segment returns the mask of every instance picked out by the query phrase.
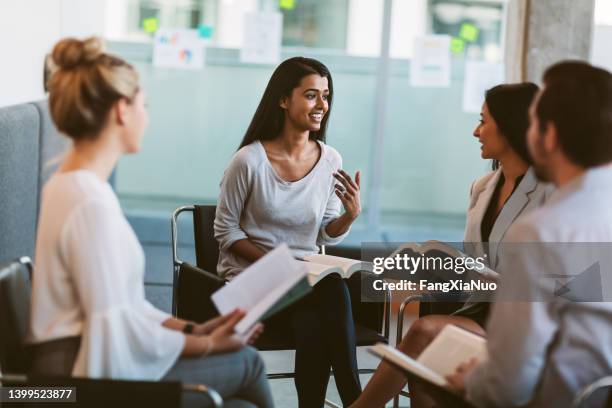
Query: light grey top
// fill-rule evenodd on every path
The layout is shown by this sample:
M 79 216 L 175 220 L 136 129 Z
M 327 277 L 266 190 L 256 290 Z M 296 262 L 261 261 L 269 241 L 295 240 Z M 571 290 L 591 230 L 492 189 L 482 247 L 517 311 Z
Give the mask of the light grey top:
M 530 242 L 526 249 L 533 248 L 538 242 L 537 250 L 522 250 L 507 248 L 501 253 L 500 268 L 510 270 L 511 274 L 502 273 L 498 296 L 502 299 L 493 305 L 487 327 L 489 360 L 478 366 L 466 379 L 467 399 L 478 406 L 491 406 L 570 407 L 573 397 L 581 387 L 612 372 L 612 306 L 609 289 L 605 294 L 604 301 L 573 302 L 558 293 L 547 276 L 558 274 L 573 275 L 581 271 L 573 268 L 574 259 L 558 248 L 560 243 L 612 243 L 612 167 L 591 169 L 585 174 L 554 192 L 546 204 L 517 220 L 506 234 L 506 242 Z M 601 279 L 602 289 L 609 288 L 611 277 L 606 268 L 602 268 Z M 542 301 L 504 301 L 504 299 L 525 299 L 525 295 Z
M 262 143 L 257 141 L 240 149 L 233 157 L 223 176 L 214 225 L 215 236 L 220 246 L 220 252 L 217 272 L 226 279 L 231 279 L 249 265 L 248 261 L 238 257 L 229 251 L 230 246 L 237 241 L 247 238 L 263 251 L 268 252 L 282 243 L 286 243 L 296 258 L 319 253 L 319 245 L 332 245 L 341 242 L 348 233 L 332 238 L 326 232 L 324 227 L 340 215 L 342 204 L 334 192 L 335 179 L 332 174 L 343 166 L 340 154 L 335 149 L 320 142 L 321 156 L 312 170 L 300 180 L 293 182 L 285 181 L 276 173 L 268 159 Z

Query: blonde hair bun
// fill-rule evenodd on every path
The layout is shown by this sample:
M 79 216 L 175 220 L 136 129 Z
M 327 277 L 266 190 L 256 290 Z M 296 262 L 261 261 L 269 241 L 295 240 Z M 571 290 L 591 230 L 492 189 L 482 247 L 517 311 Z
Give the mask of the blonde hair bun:
M 69 38 L 62 40 L 56 44 L 52 52 L 52 59 L 57 68 L 62 69 L 70 69 L 95 62 L 100 56 L 104 54 L 104 44 L 102 40 L 96 37 L 91 37 L 84 40 L 80 40 L 73 38 Z
M 50 114 L 58 130 L 75 140 L 95 138 L 105 125 L 109 113 L 114 104 L 121 99 L 127 99 L 131 104 L 139 90 L 138 74 L 132 66 L 119 57 L 105 53 L 102 40 L 93 37 L 83 40 L 71 38 L 60 40 L 53 49 L 51 56 L 52 63 L 51 76 L 48 82 Z

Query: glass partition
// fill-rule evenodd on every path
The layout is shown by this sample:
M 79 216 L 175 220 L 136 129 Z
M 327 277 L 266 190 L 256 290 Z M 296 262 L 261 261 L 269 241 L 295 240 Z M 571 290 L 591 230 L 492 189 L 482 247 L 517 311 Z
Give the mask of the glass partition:
M 206 67 L 200 71 L 185 71 L 152 67 L 150 63 L 150 47 L 143 45 L 113 43 L 112 48 L 135 65 L 141 74 L 143 86 L 147 94 L 150 122 L 140 154 L 121 159 L 116 175 L 116 188 L 125 205 L 132 209 L 142 207 L 171 209 L 179 205 L 195 203 L 215 203 L 219 191 L 219 185 L 224 169 L 240 143 L 274 67 L 239 64 L 238 51 L 212 48 L 208 50 Z M 328 126 L 328 143 L 341 152 L 346 168 L 353 172 L 360 168 L 364 173 L 364 198 L 367 197 L 368 171 L 371 150 L 375 94 L 374 64 L 370 61 L 357 61 L 353 58 L 330 55 L 307 54 L 324 62 L 331 70 L 334 79 L 335 97 Z M 288 53 L 283 57 L 293 56 Z
M 328 129 L 328 143 L 341 151 L 347 171 L 363 171 L 362 200 L 365 211 L 378 209 L 377 225 L 367 224 L 368 218 L 362 216 L 347 242 L 351 244 L 393 236 L 393 240 L 438 238 L 449 240 L 461 239 L 470 186 L 473 180 L 488 171 L 490 164 L 480 159 L 479 150 L 472 134 L 478 119 L 478 112 L 465 112 L 462 106 L 466 61 L 502 62 L 505 1 L 406 0 L 125 0 L 125 30 L 114 37 L 110 48 L 138 67 L 147 96 L 151 121 L 140 155 L 123 158 L 116 172 L 116 187 L 123 205 L 133 211 L 161 210 L 166 214 L 179 205 L 216 202 L 223 170 L 237 148 L 275 66 L 240 63 L 239 48 L 242 43 L 244 13 L 257 10 L 279 10 L 283 15 L 282 59 L 301 54 L 319 59 L 329 67 L 333 75 L 336 95 Z M 195 28 L 209 38 L 205 67 L 200 70 L 179 70 L 153 67 L 151 39 L 155 30 L 164 27 Z M 449 87 L 415 87 L 410 84 L 410 68 L 415 38 L 429 33 L 451 35 L 451 82 Z M 381 184 L 376 195 L 370 195 L 375 154 L 382 154 Z M 389 59 L 381 55 L 383 31 L 389 29 Z M 383 14 L 385 1 L 391 1 L 392 12 L 389 27 L 384 27 Z M 383 149 L 374 149 L 378 129 L 384 129 Z M 380 70 L 384 61 L 388 63 L 386 74 Z M 378 108 L 381 102 L 385 106 L 382 115 Z
M 593 64 L 600 66 L 612 71 L 612 48 L 609 46 L 612 41 L 612 2 L 608 0 L 595 0 L 594 24 L 593 37 L 591 48 L 591 60 Z

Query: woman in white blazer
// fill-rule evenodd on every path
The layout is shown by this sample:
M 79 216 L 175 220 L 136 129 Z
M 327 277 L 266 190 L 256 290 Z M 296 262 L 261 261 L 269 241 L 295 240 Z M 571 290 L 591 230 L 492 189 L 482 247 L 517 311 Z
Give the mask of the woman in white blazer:
M 543 204 L 551 188 L 536 179 L 526 145 L 526 132 L 528 128 L 528 109 L 538 90 L 533 82 L 509 85 L 499 85 L 487 91 L 481 114 L 480 121 L 473 134 L 481 144 L 481 158 L 493 160 L 493 170 L 472 184 L 464 240 L 464 250 L 473 256 L 486 255 L 490 268 L 495 269 L 499 258 L 500 245 L 507 230 L 517 217 Z M 399 346 L 400 350 L 415 359 L 446 324 L 453 324 L 483 335 L 489 303 L 473 303 L 468 301 L 451 315 L 428 315 L 420 318 L 412 325 Z M 381 364 L 353 408 L 370 407 L 382 407 L 406 385 L 405 377 L 386 363 Z M 420 392 L 417 384 L 410 384 L 411 407 L 427 406 L 431 405 L 427 396 Z

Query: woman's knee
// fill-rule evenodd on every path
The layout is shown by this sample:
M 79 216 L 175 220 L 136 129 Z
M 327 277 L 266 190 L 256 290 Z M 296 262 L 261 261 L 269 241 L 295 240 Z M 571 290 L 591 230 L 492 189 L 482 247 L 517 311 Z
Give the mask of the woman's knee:
M 329 275 L 315 285 L 314 290 L 317 302 L 319 303 L 323 302 L 328 304 L 331 306 L 339 304 L 348 304 L 350 307 L 350 295 L 345 280 L 335 273 Z
M 326 291 L 327 292 L 339 291 L 343 291 L 345 286 L 344 280 L 338 273 L 333 273 L 328 275 L 317 283 L 315 286 L 315 292 L 318 288 L 320 292 Z
M 407 354 L 418 353 L 436 337 L 443 327 L 447 324 L 435 316 L 426 316 L 416 320 L 410 327 L 409 331 L 403 338 L 399 346 L 399 349 Z
M 266 370 L 265 363 L 258 350 L 253 347 L 249 346 L 244 346 L 239 352 L 244 355 L 245 363 L 247 371 L 251 374 L 252 377 L 260 378 L 266 376 Z

